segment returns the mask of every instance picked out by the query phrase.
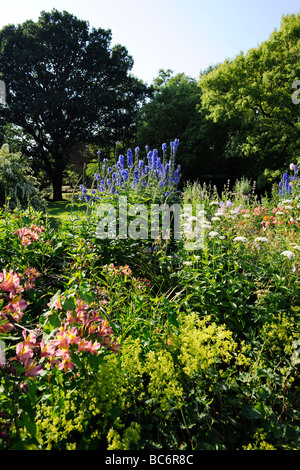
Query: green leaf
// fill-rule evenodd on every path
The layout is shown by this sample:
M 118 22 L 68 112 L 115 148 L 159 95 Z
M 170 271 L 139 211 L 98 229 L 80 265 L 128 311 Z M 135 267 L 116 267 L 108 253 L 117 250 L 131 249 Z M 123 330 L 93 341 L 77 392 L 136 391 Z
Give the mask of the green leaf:
M 84 300 L 87 304 L 91 304 L 94 300 L 94 293 L 86 289 L 80 288 L 78 292 L 81 299 Z
M 242 414 L 248 419 L 253 420 L 257 419 L 261 419 L 262 417 L 261 413 L 254 407 L 244 405 L 242 409 Z
M 48 304 L 50 310 L 52 310 L 53 307 L 55 303 L 59 298 L 61 294 L 61 292 L 59 289 L 54 296 L 53 295 L 49 302 L 49 306 Z
M 35 437 L 36 435 L 36 426 L 34 418 L 27 412 L 23 412 L 21 416 L 21 421 L 23 425 L 24 425 L 31 436 L 31 437 Z
M 76 302 L 74 297 L 69 297 L 62 302 L 62 306 L 64 311 L 70 310 L 74 310 L 76 306 Z

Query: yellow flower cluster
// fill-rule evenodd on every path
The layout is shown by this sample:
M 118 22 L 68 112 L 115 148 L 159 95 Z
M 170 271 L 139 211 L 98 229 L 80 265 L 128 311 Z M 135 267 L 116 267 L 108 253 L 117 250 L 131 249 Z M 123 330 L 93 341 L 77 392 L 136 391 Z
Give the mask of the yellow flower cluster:
M 226 330 L 225 326 L 211 323 L 209 316 L 202 319 L 195 313 L 183 316 L 180 321 L 179 335 L 173 338 L 174 344 L 179 351 L 178 359 L 184 373 L 191 377 L 196 373 L 205 372 L 209 367 L 221 363 L 228 363 L 236 350 L 237 345 L 233 340 L 231 331 Z
M 171 334 L 167 331 L 165 341 L 158 340 L 156 345 L 150 349 L 145 348 L 139 338 L 127 338 L 122 344 L 118 355 L 108 355 L 85 389 L 84 394 L 76 389 L 72 393 L 66 393 L 61 407 L 61 398 L 58 394 L 57 403 L 50 405 L 40 404 L 37 411 L 37 436 L 41 449 L 62 448 L 76 448 L 73 435 L 84 434 L 88 425 L 89 439 L 102 443 L 106 438 L 108 449 L 130 449 L 132 445 L 138 444 L 142 430 L 142 423 L 153 419 L 165 426 L 182 409 L 189 392 L 189 379 L 194 379 L 202 383 L 202 379 L 209 383 L 211 369 L 221 377 L 228 365 L 243 366 L 248 367 L 247 347 L 234 342 L 231 332 L 222 325 L 212 323 L 209 315 L 201 319 L 197 313 L 179 317 L 179 327 Z
M 132 422 L 129 427 L 125 428 L 123 432 L 123 438 L 120 434 L 116 429 L 112 428 L 109 431 L 107 435 L 108 445 L 107 450 L 130 450 L 132 444 L 137 444 L 140 438 L 140 426 L 137 422 Z M 115 423 L 115 427 L 120 428 L 120 429 L 125 427 L 118 417 Z
M 76 448 L 76 442 L 70 442 L 70 434 L 74 431 L 81 433 L 83 430 L 83 423 L 85 419 L 84 412 L 83 410 L 78 410 L 73 400 L 72 393 L 67 391 L 65 397 L 63 398 L 64 406 L 61 406 L 61 397 L 57 396 L 56 402 L 53 406 L 46 403 L 37 404 L 36 429 L 37 429 L 36 438 L 40 446 L 39 448 L 45 450 L 50 450 L 53 448 L 57 448 L 57 444 L 59 444 L 58 448 L 64 449 L 64 441 L 66 442 L 65 448 L 72 449 Z

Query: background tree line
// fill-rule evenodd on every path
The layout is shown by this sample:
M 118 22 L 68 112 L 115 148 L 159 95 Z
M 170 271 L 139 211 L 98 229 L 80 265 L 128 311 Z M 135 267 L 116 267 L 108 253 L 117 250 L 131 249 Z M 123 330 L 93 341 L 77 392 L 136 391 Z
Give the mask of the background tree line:
M 85 165 L 96 160 L 97 150 L 101 150 L 103 158 L 113 158 L 115 141 L 120 141 L 120 152 L 131 146 L 158 148 L 176 138 L 181 139 L 176 161 L 182 165 L 183 179 L 206 181 L 222 185 L 229 177 L 232 181 L 243 176 L 258 181 L 258 188 L 265 189 L 289 163 L 299 158 L 299 107 L 292 102 L 292 83 L 300 77 L 300 14 L 283 16 L 280 29 L 274 31 L 266 41 L 245 53 L 240 53 L 233 59 L 211 66 L 200 74 L 199 81 L 182 73 L 174 76 L 172 71 L 162 69 L 150 87 L 131 74 L 133 59 L 122 45 L 111 47 L 111 31 L 90 28 L 88 22 L 80 20 L 68 13 L 54 10 L 50 13 L 42 12 L 38 22 L 28 21 L 19 26 L 9 25 L 0 31 L 0 78 L 6 82 L 7 104 L 0 105 L 0 143 L 9 143 L 15 151 L 20 151 L 37 176 L 45 175 L 52 182 L 54 199 L 60 200 L 63 177 L 72 171 L 79 174 Z

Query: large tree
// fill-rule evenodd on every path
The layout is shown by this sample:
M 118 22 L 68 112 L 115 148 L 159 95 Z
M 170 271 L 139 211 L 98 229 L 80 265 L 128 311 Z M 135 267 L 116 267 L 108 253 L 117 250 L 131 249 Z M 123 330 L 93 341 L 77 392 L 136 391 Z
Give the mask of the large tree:
M 62 199 L 62 184 L 63 172 L 74 149 L 93 143 L 100 145 L 110 140 L 123 139 L 135 123 L 135 117 L 139 107 L 149 93 L 146 84 L 129 74 L 134 62 L 124 46 L 118 45 L 111 47 L 111 30 L 90 28 L 89 23 L 79 19 L 67 12 L 53 11 L 49 13 L 43 11 L 36 23 L 31 20 L 19 25 L 8 25 L 0 31 L 0 78 L 6 83 L 6 105 L 0 106 L 0 116 L 2 125 L 13 125 L 23 137 L 21 151 L 46 171 L 52 183 L 54 200 Z
M 293 83 L 300 78 L 300 14 L 283 16 L 280 29 L 274 31 L 268 39 L 257 47 L 249 50 L 246 54 L 241 53 L 231 60 L 226 60 L 208 74 L 201 77 L 199 83 L 202 93 L 202 102 L 201 113 L 206 109 L 209 119 L 229 127 L 229 138 L 227 144 L 227 155 L 245 158 L 245 163 L 251 162 L 253 176 L 267 168 L 271 170 L 285 168 L 288 163 L 296 160 L 299 154 L 300 134 L 299 112 L 300 108 L 292 101 L 293 89 Z
M 227 139 L 226 126 L 221 126 L 210 121 L 205 118 L 205 111 L 199 112 L 201 105 L 201 88 L 197 85 L 197 80 L 182 73 L 173 76 L 173 71 L 161 69 L 158 76 L 153 82 L 154 94 L 151 100 L 141 107 L 138 120 L 137 140 L 140 146 L 147 144 L 152 148 L 158 147 L 163 143 L 178 138 L 180 142 L 176 160 L 182 165 L 182 173 L 185 180 L 205 179 L 213 177 L 214 181 L 219 175 L 230 176 L 223 153 L 223 147 Z

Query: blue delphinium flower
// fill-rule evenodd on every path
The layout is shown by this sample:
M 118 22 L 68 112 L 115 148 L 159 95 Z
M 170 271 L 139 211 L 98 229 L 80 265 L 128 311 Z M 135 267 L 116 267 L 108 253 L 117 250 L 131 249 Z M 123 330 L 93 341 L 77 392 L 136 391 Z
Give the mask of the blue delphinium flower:
M 156 164 L 158 156 L 158 152 L 157 149 L 155 149 L 153 150 L 152 159 L 152 164 L 153 168 L 156 168 Z
M 127 165 L 130 169 L 133 165 L 132 150 L 130 149 L 128 149 L 127 152 Z
M 124 155 L 119 155 L 119 159 L 118 162 L 122 167 L 123 169 L 124 165 Z
M 147 154 L 147 156 L 149 168 L 152 168 L 153 166 L 152 158 L 153 152 L 151 151 L 150 150 Z
M 161 173 L 163 172 L 163 165 L 162 165 L 160 157 L 157 157 L 154 165 L 155 169 L 159 170 L 157 171 Z
M 128 181 L 128 178 L 129 174 L 128 169 L 123 169 L 125 170 L 122 170 L 121 174 L 124 182 Z
M 133 185 L 136 186 L 134 185 L 139 183 L 139 171 L 137 170 L 134 171 L 134 176 Z

